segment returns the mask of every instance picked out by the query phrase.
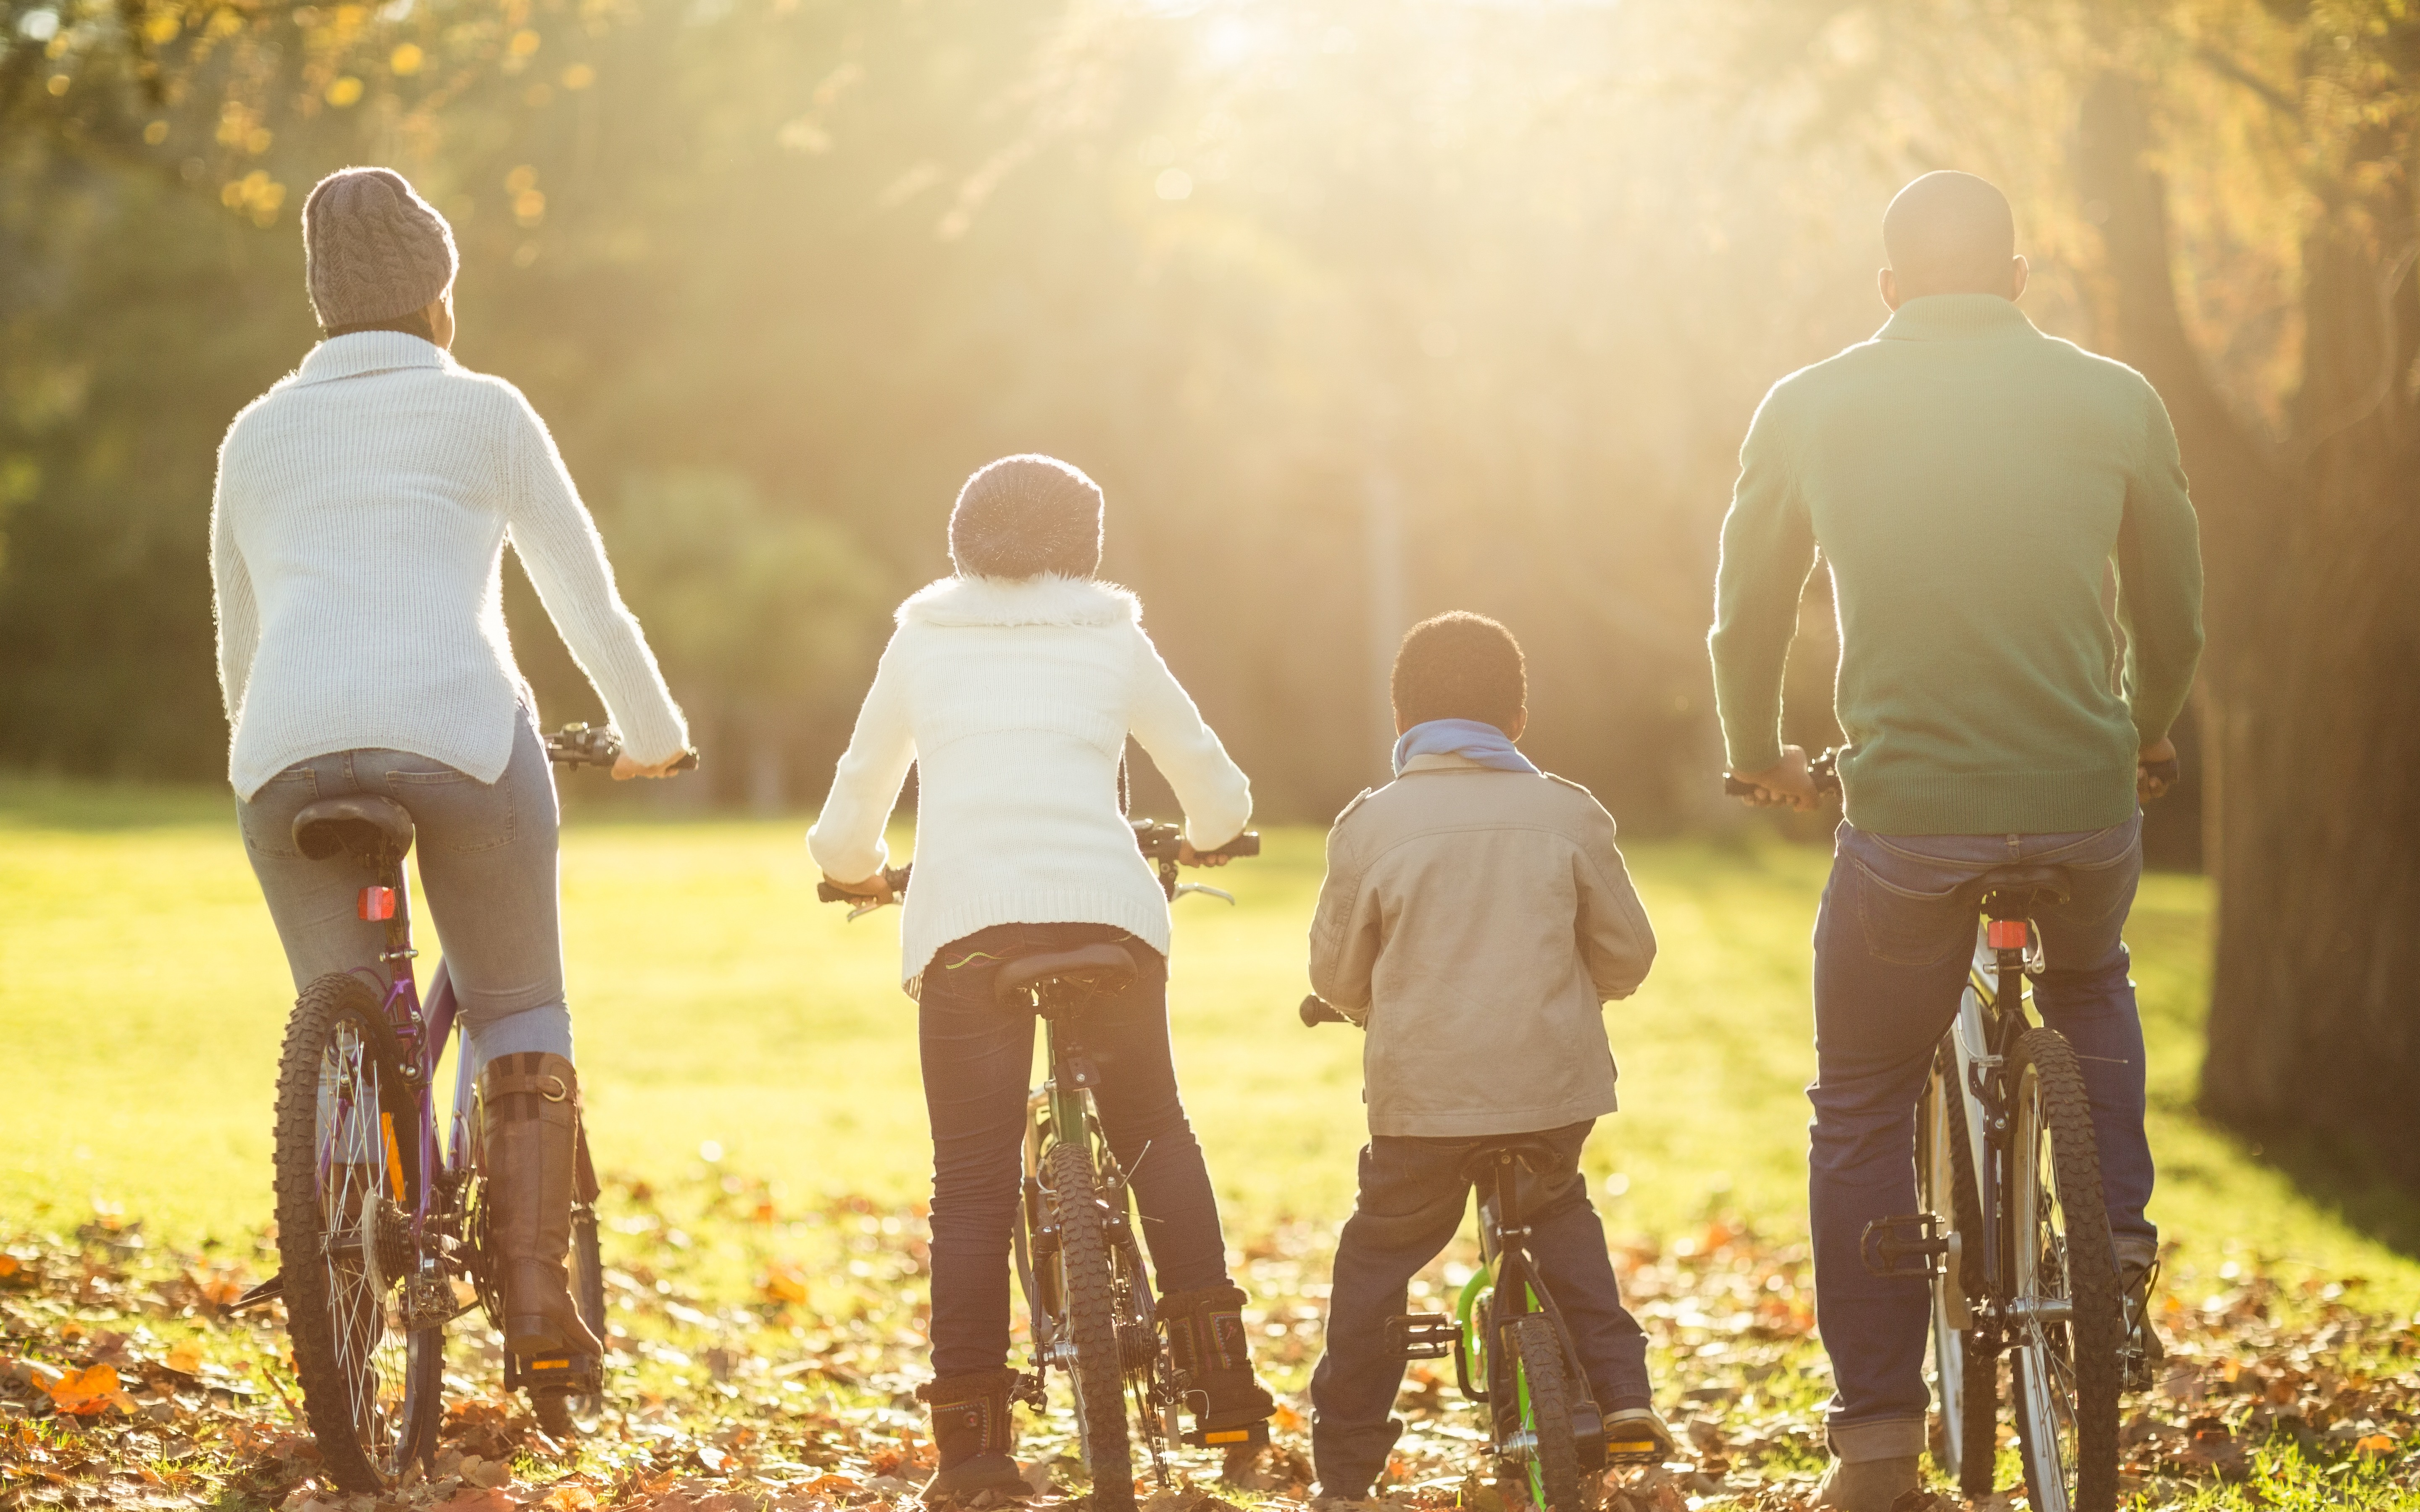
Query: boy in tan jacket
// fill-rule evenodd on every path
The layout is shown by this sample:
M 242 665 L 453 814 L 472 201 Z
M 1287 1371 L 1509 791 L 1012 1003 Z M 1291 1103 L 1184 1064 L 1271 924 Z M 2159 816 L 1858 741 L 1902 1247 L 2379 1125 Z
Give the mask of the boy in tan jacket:
M 1424 622 L 1406 634 L 1392 672 L 1397 780 L 1354 800 L 1328 835 L 1328 866 L 1311 934 L 1311 981 L 1323 998 L 1366 1029 L 1365 1080 L 1371 1139 L 1360 1154 L 1358 1196 L 1337 1250 L 1325 1350 L 1312 1378 L 1313 1453 L 1322 1499 L 1366 1500 L 1403 1426 L 1389 1415 L 1404 1365 L 1385 1335 L 1386 1319 L 1404 1312 L 1407 1282 L 1454 1239 L 1469 1199 L 1466 1162 L 1490 1137 L 1533 1133 L 1556 1153 L 1555 1172 L 1522 1176 L 1530 1249 L 1571 1332 L 1611 1441 L 1671 1440 L 1652 1408 L 1643 1331 L 1621 1302 L 1602 1227 L 1577 1164 L 1594 1119 L 1616 1109 L 1616 1075 L 1601 1006 L 1636 991 L 1653 959 L 1654 937 L 1615 843 L 1615 822 L 1583 787 L 1540 772 L 1513 746 L 1526 725 L 1526 672 L 1517 641 L 1496 621 L 1459 611 Z

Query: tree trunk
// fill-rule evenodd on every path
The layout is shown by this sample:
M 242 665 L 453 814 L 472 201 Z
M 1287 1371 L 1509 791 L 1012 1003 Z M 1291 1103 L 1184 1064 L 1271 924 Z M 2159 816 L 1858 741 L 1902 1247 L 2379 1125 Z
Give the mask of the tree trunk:
M 2274 449 L 2231 412 L 2209 379 L 2178 316 L 2162 181 L 2143 165 L 2148 128 L 2132 80 L 2110 75 L 2086 99 L 2078 140 L 2080 187 L 2103 226 L 2118 355 L 2149 377 L 2172 410 L 2203 527 L 2209 645 L 2201 673 L 2208 865 L 2217 883 L 2216 949 L 2201 1100 L 2207 1112 L 2258 1137 L 2297 1142 L 2314 1150 L 2363 1149 L 2402 1186 L 2420 1191 L 2420 1043 L 2411 995 L 2420 990 L 2420 515 L 2410 366 L 2420 335 L 2403 248 L 2377 246 L 2366 224 L 2411 225 L 2409 206 L 2331 206 L 2305 248 L 2305 361 L 2292 444 Z

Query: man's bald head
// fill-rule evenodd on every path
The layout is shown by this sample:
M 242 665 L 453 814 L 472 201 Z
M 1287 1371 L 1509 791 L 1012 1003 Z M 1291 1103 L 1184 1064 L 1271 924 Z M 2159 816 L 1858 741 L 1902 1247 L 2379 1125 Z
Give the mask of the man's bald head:
M 1885 272 L 1885 300 L 1895 308 L 1905 300 L 1939 294 L 1981 293 L 2014 299 L 2024 285 L 2024 267 L 2015 254 L 2013 216 L 2006 196 L 1989 181 L 1971 174 L 1944 170 L 1924 175 L 1904 187 L 1890 204 L 1884 220 L 1884 238 L 1888 266 Z

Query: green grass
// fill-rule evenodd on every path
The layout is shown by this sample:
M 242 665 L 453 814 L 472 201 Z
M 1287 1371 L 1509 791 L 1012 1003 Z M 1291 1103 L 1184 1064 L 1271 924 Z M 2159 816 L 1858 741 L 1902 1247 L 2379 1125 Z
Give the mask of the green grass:
M 0 782 L 0 1090 L 9 1137 L 0 1149 L 0 1226 L 70 1230 L 106 1203 L 170 1240 L 240 1239 L 268 1218 L 270 1087 L 290 982 L 221 795 L 22 781 Z M 840 910 L 815 904 L 801 821 L 646 823 L 581 803 L 573 794 L 563 869 L 571 993 L 597 1154 L 606 1166 L 659 1180 L 698 1171 L 709 1141 L 727 1169 L 768 1176 L 791 1201 L 848 1193 L 911 1200 L 924 1192 L 927 1155 L 911 1007 L 896 987 L 896 914 L 844 924 Z M 1742 1212 L 1770 1235 L 1804 1229 L 1805 1083 L 1812 1072 L 1807 942 L 1827 856 L 1761 839 L 1743 846 L 1642 842 L 1629 852 L 1663 948 L 1649 985 L 1608 1011 L 1624 1110 L 1599 1127 L 1589 1164 L 1615 1234 L 1683 1234 L 1715 1211 Z M 1265 1232 L 1288 1218 L 1332 1225 L 1346 1211 L 1362 1125 L 1357 1034 L 1298 1027 L 1304 933 L 1321 870 L 1316 830 L 1272 831 L 1266 856 L 1224 873 L 1242 906 L 1191 899 L 1178 909 L 1171 1013 L 1186 1094 L 1235 1233 Z M 2382 1244 L 2191 1113 L 2206 982 L 2209 888 L 2199 878 L 2149 877 L 2130 930 L 2152 1055 L 2152 1140 L 2164 1166 L 2153 1215 L 2183 1247 L 2169 1273 L 2189 1285 L 2254 1256 L 2367 1281 L 2369 1306 L 2420 1306 L 2420 1264 Z

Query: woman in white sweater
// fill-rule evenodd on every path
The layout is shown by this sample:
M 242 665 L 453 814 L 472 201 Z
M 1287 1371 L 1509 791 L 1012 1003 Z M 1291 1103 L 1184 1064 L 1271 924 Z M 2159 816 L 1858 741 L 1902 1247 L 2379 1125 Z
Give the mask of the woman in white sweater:
M 513 659 L 501 609 L 501 550 L 508 537 L 625 740 L 616 778 L 666 775 L 687 743 L 686 729 L 636 622 L 618 598 L 601 544 L 543 424 L 514 387 L 452 362 L 454 246 L 446 223 L 397 174 L 348 168 L 315 187 L 302 215 L 310 294 L 328 339 L 233 422 L 221 450 L 210 552 L 239 825 L 299 988 L 324 974 L 377 966 L 384 927 L 355 917 L 360 871 L 348 856 L 315 861 L 299 854 L 290 829 L 298 810 L 316 799 L 360 793 L 394 798 L 412 815 L 427 900 L 483 1082 L 486 1155 L 506 1302 L 507 1348 L 526 1356 L 603 1352 L 569 1299 L 565 1264 L 569 1237 L 574 1126 L 561 1112 L 579 1101 L 557 918 L 555 795 L 530 695 Z
M 1203 1428 L 1244 1427 L 1270 1416 L 1275 1403 L 1254 1380 L 1209 1177 L 1176 1089 L 1166 1015 L 1169 905 L 1121 810 L 1119 770 L 1130 733 L 1169 779 L 1186 812 L 1188 860 L 1234 838 L 1249 818 L 1249 786 L 1144 634 L 1135 595 L 1099 580 L 1102 494 L 1079 470 L 1045 456 L 1009 456 L 971 476 L 952 512 L 949 541 L 957 571 L 906 601 L 808 845 L 829 880 L 864 897 L 886 898 L 884 828 L 912 762 L 920 774 L 916 857 L 903 915 L 903 980 L 919 1003 L 922 1058 L 935 1150 L 931 1330 L 935 1381 L 923 1388 L 940 1463 L 925 1499 L 1025 1491 L 1012 1458 L 1009 1250 L 1017 1200 L 1033 1018 L 995 1005 L 992 980 L 1006 960 L 1105 941 L 1124 945 L 1140 968 L 1134 987 L 1087 1014 L 1084 1041 L 1103 1076 L 1095 1094 L 1108 1142 L 1132 1179 L 1177 1366 L 1208 1388 Z

